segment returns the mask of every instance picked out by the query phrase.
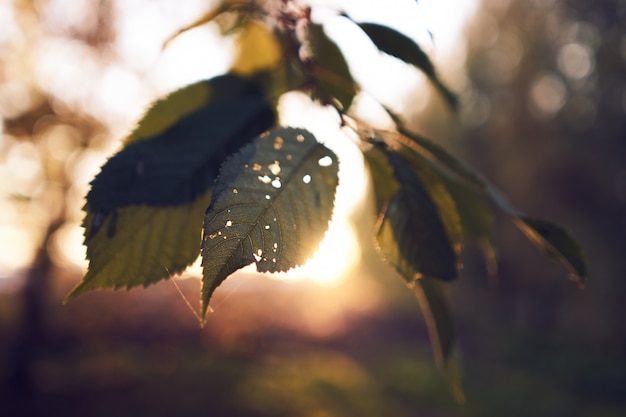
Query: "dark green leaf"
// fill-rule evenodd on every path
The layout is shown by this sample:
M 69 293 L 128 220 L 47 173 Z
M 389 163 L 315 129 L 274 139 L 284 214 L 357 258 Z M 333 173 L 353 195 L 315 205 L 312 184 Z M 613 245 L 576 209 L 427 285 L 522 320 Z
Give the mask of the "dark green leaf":
M 517 216 L 515 223 L 536 246 L 544 250 L 555 257 L 568 268 L 572 280 L 576 281 L 582 286 L 586 281 L 588 274 L 584 256 L 577 242 L 562 228 L 550 222 L 542 220 L 532 219 L 526 216 Z
M 414 173 L 417 174 L 436 206 L 451 243 L 457 255 L 461 252 L 462 240 L 462 225 L 455 201 L 450 194 L 446 183 L 446 179 L 439 171 L 431 158 L 426 158 L 420 148 L 416 148 L 415 144 L 408 139 L 394 132 L 379 132 L 378 137 L 382 137 L 383 141 L 404 158 L 409 164 Z M 371 151 L 367 157 L 370 169 L 375 168 L 378 172 L 373 178 L 380 181 L 391 176 L 385 171 L 392 172 L 384 155 L 376 157 L 380 152 Z M 389 184 L 382 184 L 377 187 L 374 181 L 376 196 L 381 192 L 390 193 L 392 189 Z M 384 202 L 377 201 L 379 206 Z
M 394 176 L 393 171 L 388 162 L 387 156 L 379 148 L 373 148 L 362 152 L 367 164 L 372 183 L 376 206 L 376 215 L 382 214 L 388 203 L 391 199 L 399 190 L 399 185 Z
M 415 280 L 413 287 L 425 319 L 429 333 L 430 338 L 437 363 L 441 367 L 445 367 L 446 363 L 451 356 L 455 341 L 453 321 L 448 304 L 448 284 L 440 280 L 429 278 Z
M 424 316 L 437 365 L 446 372 L 452 393 L 456 401 L 460 403 L 466 402 L 462 386 L 460 369 L 454 354 L 455 336 L 454 326 L 448 300 L 448 284 L 439 280 L 425 278 L 414 281 L 413 288 Z
M 403 130 L 405 134 L 385 131 L 376 131 L 374 136 L 367 136 L 376 143 L 383 143 L 402 155 L 416 167 L 415 162 L 421 159 L 432 163 L 436 173 L 441 173 L 440 179 L 446 184 L 447 191 L 454 202 L 460 217 L 464 236 L 477 240 L 483 252 L 490 274 L 494 274 L 496 269 L 492 244 L 493 217 L 487 199 L 490 199 L 509 215 L 534 244 L 552 254 L 568 268 L 572 278 L 582 284 L 587 279 L 587 269 L 583 254 L 576 242 L 561 228 L 551 223 L 539 220 L 531 220 L 521 212 L 511 206 L 495 187 L 472 171 L 441 147 L 426 139 Z M 399 125 L 399 128 L 403 129 L 401 121 L 390 112 Z M 429 190 L 431 195 L 437 195 L 436 191 Z M 441 201 L 437 204 L 442 207 Z
M 412 40 L 406 36 L 389 27 L 373 23 L 358 23 L 358 25 L 369 37 L 376 46 L 382 51 L 418 68 L 425 73 L 437 89 L 444 97 L 446 101 L 451 107 L 456 108 L 458 103 L 456 95 L 449 90 L 440 80 L 433 65 L 425 52 Z
M 319 98 L 323 101 L 335 99 L 339 102 L 345 111 L 349 108 L 357 92 L 357 86 L 351 74 L 347 63 L 342 52 L 337 46 L 326 34 L 321 25 L 314 24 L 310 24 L 308 28 L 308 37 L 313 55 L 313 72 L 317 82 L 322 90 L 320 93 L 324 95 Z
M 445 182 L 449 194 L 454 201 L 457 208 L 460 219 L 462 231 L 464 237 L 477 243 L 483 255 L 488 274 L 490 278 L 495 279 L 497 271 L 494 246 L 493 242 L 495 222 L 493 209 L 487 196 L 473 187 L 469 187 L 442 175 L 441 179 Z
M 399 145 L 410 149 L 424 158 L 436 164 L 440 165 L 462 180 L 481 190 L 485 189 L 485 181 L 473 170 L 461 162 L 444 148 L 436 143 L 415 133 L 408 131 L 400 117 L 388 108 L 384 108 L 396 124 L 399 133 L 391 132 L 386 132 L 382 137 L 385 142 L 393 148 L 397 148 Z
M 219 166 L 225 158 L 257 135 L 271 127 L 274 122 L 274 113 L 254 84 L 242 78 L 232 75 L 225 75 L 195 84 L 173 94 L 150 109 L 131 136 L 142 140 L 129 140 L 127 146 L 107 161 L 92 183 L 92 187 L 87 197 L 89 208 L 94 213 L 108 213 L 119 207 L 141 204 L 156 206 L 172 206 L 189 203 L 208 190 L 217 176 Z M 204 101 L 194 103 L 196 107 L 170 121 L 170 125 L 162 126 L 162 120 L 159 116 L 178 103 L 199 91 L 205 91 Z
M 388 152 L 387 156 L 395 177 L 400 186 L 399 191 L 391 198 L 383 215 L 380 220 L 376 236 L 379 248 L 387 261 L 395 267 L 408 282 L 423 277 L 439 278 L 448 281 L 457 277 L 457 258 L 444 225 L 439 214 L 438 208 L 419 177 L 408 162 L 394 152 Z
M 450 242 L 457 256 L 459 255 L 462 245 L 462 227 L 461 218 L 458 212 L 456 203 L 450 194 L 447 186 L 442 176 L 430 162 L 414 154 L 405 155 L 401 151 L 400 154 L 408 161 L 415 174 L 417 174 L 429 195 L 437 207 L 440 218 L 443 224 Z
M 214 290 L 233 272 L 253 262 L 260 272 L 272 272 L 285 271 L 304 262 L 314 251 L 325 233 L 333 210 L 335 189 L 337 185 L 338 163 L 334 153 L 321 144 L 308 131 L 291 128 L 277 128 L 268 135 L 260 137 L 237 153 L 224 164 L 215 187 L 212 201 L 205 217 L 202 253 L 203 259 L 203 288 L 202 292 L 203 314 L 207 311 L 209 301 Z
M 254 84 L 237 76 L 227 75 L 188 86 L 155 103 L 124 142 L 126 146 L 106 163 L 92 183 L 85 208 L 87 213 L 84 222 L 89 269 L 82 281 L 68 298 L 90 289 L 145 286 L 181 271 L 198 257 L 203 214 L 210 201 L 212 185 L 222 161 L 239 147 L 270 127 L 274 121 L 274 114 Z

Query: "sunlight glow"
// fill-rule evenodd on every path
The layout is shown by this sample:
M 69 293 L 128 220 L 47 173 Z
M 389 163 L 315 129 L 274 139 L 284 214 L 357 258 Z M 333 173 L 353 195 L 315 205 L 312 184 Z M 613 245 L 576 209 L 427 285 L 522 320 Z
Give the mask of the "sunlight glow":
M 80 243 L 82 230 L 77 227 L 82 218 L 80 207 L 89 182 L 98 168 L 119 145 L 118 138 L 128 131 L 150 102 L 165 93 L 186 84 L 225 72 L 232 61 L 233 38 L 222 38 L 216 25 L 205 25 L 177 37 L 166 50 L 162 50 L 163 42 L 179 28 L 191 22 L 207 8 L 207 0 L 187 0 L 182 8 L 178 2 L 163 0 L 127 2 L 118 0 L 114 3 L 117 35 L 113 46 L 115 59 L 105 61 L 84 44 L 62 35 L 63 31 L 43 37 L 38 50 L 33 51 L 34 80 L 40 88 L 52 94 L 66 105 L 77 108 L 105 122 L 112 130 L 112 137 L 107 136 L 98 148 L 66 153 L 63 157 L 66 175 L 74 180 L 70 193 L 69 223 L 57 232 L 50 247 L 60 264 L 85 268 L 84 249 Z M 336 17 L 338 9 L 345 10 L 357 20 L 390 24 L 418 41 L 437 64 L 444 60 L 454 61 L 453 70 L 464 63 L 463 42 L 459 42 L 464 23 L 474 12 L 478 1 L 396 0 L 391 8 L 387 2 L 358 0 L 330 1 L 312 0 L 312 6 L 322 5 L 321 19 L 334 14 L 326 28 L 346 54 L 356 79 L 364 85 L 370 82 L 372 95 L 383 102 L 400 101 L 420 87 L 419 72 L 389 57 L 382 57 L 357 28 L 348 29 L 345 18 Z M 333 218 L 325 238 L 312 260 L 305 265 L 281 276 L 285 280 L 311 279 L 323 286 L 336 284 L 359 264 L 360 252 L 354 226 L 350 218 L 363 201 L 366 184 L 362 158 L 357 148 L 341 130 L 335 111 L 318 108 L 307 100 L 291 97 L 288 106 L 282 106 L 280 123 L 307 128 L 336 152 L 340 159 L 340 179 Z M 11 184 L 4 184 L 0 202 L 6 202 L 8 193 L 36 196 L 38 190 L 34 183 L 43 176 L 41 162 L 29 143 L 15 147 L 0 163 L 0 171 L 11 175 Z M 0 257 L 0 266 L 11 270 L 27 265 L 32 259 L 36 239 L 26 235 L 26 230 L 6 223 L 0 224 L 3 246 Z M 53 0 L 43 12 L 48 22 L 62 29 L 78 24 L 88 12 L 81 6 L 67 0 Z M 579 64 L 581 52 L 571 48 L 562 52 L 561 65 L 575 77 L 588 71 Z M 30 98 L 19 94 L 17 83 L 5 101 L 16 108 L 25 106 Z M 9 27 L 0 36 L 0 40 L 19 40 L 18 28 Z M 410 109 L 417 111 L 426 105 L 429 95 L 426 89 L 421 102 L 413 102 Z M 11 20 L 5 9 L 0 5 L 0 22 Z M 368 103 L 365 95 L 356 99 L 356 103 Z M 387 71 L 395 77 L 383 77 Z M 304 176 L 301 181 L 310 181 L 310 177 Z
M 344 219 L 330 222 L 329 228 L 317 251 L 306 264 L 285 273 L 273 274 L 269 277 L 289 281 L 297 281 L 305 279 L 309 279 L 323 287 L 333 287 L 339 285 L 358 264 L 360 260 L 360 253 L 359 244 L 354 226 L 349 223 Z

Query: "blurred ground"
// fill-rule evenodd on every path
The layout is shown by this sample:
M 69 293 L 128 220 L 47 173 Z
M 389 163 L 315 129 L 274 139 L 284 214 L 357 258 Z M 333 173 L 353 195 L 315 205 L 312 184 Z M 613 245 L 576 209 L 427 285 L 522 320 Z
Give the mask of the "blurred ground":
M 434 97 L 427 106 L 409 103 L 407 113 L 421 133 L 439 139 L 478 168 L 524 212 L 565 225 L 584 247 L 590 266 L 590 282 L 582 292 L 564 278 L 566 273 L 558 264 L 541 256 L 504 217 L 498 220 L 498 282 L 489 281 L 477 247 L 466 247 L 464 273 L 451 292 L 468 403 L 455 405 L 443 376 L 435 367 L 423 320 L 413 296 L 389 269 L 376 262 L 370 246 L 364 245 L 361 265 L 333 288 L 306 281 L 287 283 L 253 275 L 239 274 L 218 290 L 207 325 L 202 329 L 172 283 L 165 282 L 143 290 L 89 293 L 64 306 L 60 301 L 82 275 L 80 259 L 62 249 L 80 239 L 80 207 L 91 173 L 116 146 L 116 140 L 141 109 L 124 108 L 125 100 L 148 100 L 156 86 L 133 88 L 150 70 L 150 54 L 138 56 L 130 68 L 119 40 L 127 25 L 116 1 L 75 2 L 79 19 L 62 25 L 64 13 L 53 1 L 18 1 L 0 4 L 0 192 L 0 415 L 133 416 L 143 415 L 286 416 L 626 416 L 626 304 L 622 300 L 626 285 L 626 72 L 626 1 L 483 0 L 451 67 L 463 69 L 462 73 L 441 71 L 461 97 L 463 108 L 459 124 Z M 153 5 L 170 12 L 173 28 L 190 19 L 163 0 Z M 193 305 L 198 296 L 198 280 L 176 281 Z M 126 2 L 125 14 L 157 16 L 137 2 Z M 189 13 L 202 9 L 202 2 L 190 2 Z M 367 222 L 367 212 L 358 212 L 354 221 Z M 65 61 L 81 66 L 54 66 Z M 90 71 L 97 81 L 82 78 Z

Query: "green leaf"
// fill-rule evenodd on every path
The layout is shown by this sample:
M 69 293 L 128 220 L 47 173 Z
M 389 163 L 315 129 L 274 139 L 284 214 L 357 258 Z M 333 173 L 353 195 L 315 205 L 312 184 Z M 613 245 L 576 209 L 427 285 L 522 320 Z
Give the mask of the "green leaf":
M 190 30 L 194 29 L 212 21 L 219 15 L 224 12 L 227 8 L 224 2 L 217 7 L 206 12 L 197 19 L 189 24 L 183 27 L 166 39 L 163 45 L 163 49 L 164 48 L 168 47 L 172 41 L 182 34 Z
M 235 73 L 245 76 L 249 76 L 264 71 L 271 71 L 280 70 L 279 66 L 282 61 L 284 53 L 280 44 L 274 33 L 261 22 L 252 19 L 245 22 L 240 29 L 236 42 L 237 49 L 237 53 L 231 69 Z
M 175 39 L 182 34 L 188 31 L 196 28 L 213 21 L 221 15 L 229 11 L 237 11 L 244 15 L 250 12 L 247 10 L 251 4 L 246 0 L 222 0 L 216 7 L 206 12 L 194 21 L 178 30 L 178 31 L 165 40 L 162 48 L 166 48 Z
M 204 212 L 210 201 L 211 192 L 207 191 L 190 204 L 173 207 L 150 207 L 145 205 L 131 206 L 116 209 L 107 217 L 89 210 L 83 222 L 85 229 L 85 235 L 90 237 L 87 241 L 87 257 L 89 261 L 89 268 L 83 279 L 66 298 L 66 302 L 78 295 L 92 289 L 131 287 L 142 285 L 144 287 L 182 271 L 198 258 Z
M 492 243 L 493 225 L 493 215 L 487 199 L 492 200 L 505 212 L 512 217 L 515 223 L 535 245 L 551 254 L 568 268 L 571 278 L 583 285 L 587 278 L 587 268 L 583 253 L 576 242 L 565 230 L 554 224 L 541 220 L 532 220 L 523 213 L 512 207 L 495 187 L 468 168 L 440 146 L 424 138 L 406 131 L 398 117 L 390 113 L 403 133 L 375 130 L 373 137 L 371 132 L 360 131 L 360 134 L 377 144 L 384 144 L 415 164 L 420 158 L 431 163 L 436 172 L 441 174 L 440 179 L 445 183 L 448 193 L 454 202 L 460 217 L 461 225 L 465 236 L 476 240 L 481 247 L 490 275 L 495 274 L 496 268 Z M 436 195 L 436 192 L 431 190 L 431 194 Z
M 388 161 L 393 168 L 395 178 L 400 185 L 400 189 L 390 200 L 383 215 L 379 220 L 379 225 L 376 235 L 379 249 L 387 261 L 397 269 L 408 283 L 422 277 L 438 278 L 448 281 L 457 277 L 457 257 L 445 227 L 441 219 L 438 208 L 418 175 L 407 161 L 394 152 L 387 152 Z
M 492 205 L 489 200 L 488 196 L 472 187 L 460 183 L 448 177 L 442 176 L 441 178 L 445 183 L 449 194 L 455 203 L 460 219 L 462 231 L 464 238 L 476 242 L 483 255 L 484 260 L 488 275 L 491 279 L 495 279 L 497 272 L 497 265 L 495 257 L 494 238 L 495 220 Z
M 462 245 L 462 239 L 463 233 L 461 219 L 457 207 L 456 202 L 451 195 L 445 182 L 439 171 L 425 159 L 419 157 L 419 155 L 410 154 L 403 157 L 409 162 L 414 172 L 418 175 L 430 197 L 431 197 L 437 208 L 441 220 L 451 244 L 457 257 L 460 253 Z
M 429 278 L 415 280 L 413 287 L 426 322 L 436 361 L 439 367 L 444 368 L 452 353 L 455 341 L 454 328 L 453 322 L 448 303 L 448 284 L 440 280 Z
M 190 203 L 209 189 L 217 176 L 219 167 L 225 158 L 257 135 L 271 127 L 274 122 L 274 113 L 254 83 L 233 75 L 225 75 L 189 86 L 156 103 L 139 123 L 137 128 L 126 141 L 126 146 L 109 160 L 92 182 L 92 187 L 87 197 L 89 208 L 92 212 L 106 214 L 120 207 L 142 204 L 157 206 L 171 206 Z
M 562 228 L 550 222 L 543 220 L 533 219 L 526 216 L 516 216 L 515 223 L 534 244 L 556 258 L 567 267 L 570 273 L 570 278 L 578 283 L 583 286 L 588 276 L 587 268 L 583 253 L 576 241 Z
M 460 216 L 454 199 L 450 194 L 444 177 L 433 163 L 432 158 L 425 158 L 420 149 L 416 149 L 412 142 L 396 133 L 390 132 L 384 134 L 399 138 L 386 142 L 410 164 L 411 168 L 419 177 L 428 193 L 437 207 L 439 214 L 455 253 L 459 255 L 462 245 L 462 225 Z M 376 163 L 378 172 L 374 178 L 380 181 L 384 178 L 389 178 L 389 174 L 385 174 L 385 170 L 391 171 L 384 156 L 374 157 L 381 152 L 371 151 L 368 161 L 371 165 Z M 377 187 L 375 182 L 375 192 L 377 196 L 379 192 L 390 193 L 393 188 L 388 184 L 381 184 Z M 379 200 L 377 205 L 383 204 Z
M 510 205 L 506 199 L 497 188 L 487 182 L 487 191 L 494 202 L 505 212 L 512 217 L 515 224 L 526 236 L 531 242 L 544 251 L 553 256 L 565 266 L 569 272 L 569 278 L 578 283 L 580 287 L 583 287 L 588 277 L 588 272 L 585 258 L 583 253 L 577 242 L 573 239 L 567 231 L 553 223 L 543 220 L 533 219 Z
M 393 170 L 389 164 L 386 155 L 380 149 L 375 147 L 364 151 L 363 154 L 364 158 L 367 163 L 368 169 L 372 183 L 376 206 L 376 214 L 382 214 L 388 203 L 395 194 L 399 191 L 400 187 L 393 174 Z
M 316 249 L 326 230 L 333 211 L 335 189 L 338 182 L 338 164 L 335 154 L 320 143 L 306 130 L 291 128 L 277 128 L 248 145 L 224 163 L 214 190 L 213 198 L 205 217 L 202 249 L 203 267 L 202 311 L 205 316 L 213 292 L 230 274 L 254 261 L 259 272 L 272 272 L 285 271 L 304 262 Z
M 399 146 L 408 148 L 422 157 L 444 168 L 459 179 L 480 190 L 486 189 L 485 182 L 481 176 L 472 169 L 460 161 L 443 147 L 432 141 L 408 130 L 399 116 L 389 109 L 385 107 L 385 109 L 392 119 L 398 128 L 398 132 L 380 132 L 380 136 L 384 142 L 396 150 Z
M 436 362 L 439 368 L 445 370 L 450 388 L 455 399 L 459 403 L 465 403 L 465 397 L 462 385 L 460 368 L 454 355 L 455 333 L 453 320 L 449 305 L 448 294 L 449 284 L 439 280 L 427 278 L 415 280 L 412 287 L 416 296 L 426 323 Z
M 408 282 L 415 293 L 426 322 L 437 365 L 446 370 L 452 391 L 458 402 L 464 402 L 464 397 L 458 365 L 453 361 L 454 333 L 454 328 L 447 298 L 448 283 L 441 280 L 425 277 L 413 280 L 416 273 L 416 268 L 409 266 L 403 266 L 406 263 L 401 260 L 399 242 L 394 239 L 381 237 L 380 230 L 377 238 L 380 250 L 392 264 L 401 266 L 397 268 Z M 363 153 L 368 164 L 374 185 L 374 191 L 377 197 L 378 206 L 384 205 L 391 200 L 401 187 L 393 176 L 393 171 L 387 162 L 386 156 L 380 148 L 372 148 Z M 434 175 L 433 171 L 430 175 Z
M 317 82 L 322 91 L 318 92 L 324 96 L 318 97 L 323 101 L 330 101 L 335 98 L 345 111 L 349 108 L 358 90 L 356 83 L 351 74 L 347 63 L 342 52 L 332 40 L 325 33 L 322 26 L 317 24 L 310 24 L 308 27 L 308 38 L 313 56 L 313 72 Z
M 416 67 L 425 73 L 450 106 L 456 109 L 458 102 L 456 95 L 449 90 L 441 81 L 437 74 L 434 66 L 431 62 L 427 55 L 413 40 L 389 27 L 373 23 L 357 23 L 360 28 L 366 33 L 379 50 L 397 58 Z
M 228 155 L 271 126 L 274 121 L 274 114 L 254 84 L 239 77 L 227 75 L 191 85 L 175 92 L 154 104 L 125 141 L 126 146 L 108 161 L 94 180 L 84 209 L 87 213 L 83 222 L 89 269 L 82 282 L 69 294 L 68 299 L 89 289 L 130 287 L 150 284 L 181 271 L 198 257 L 203 215 L 210 201 L 211 187 L 217 175 L 219 166 Z

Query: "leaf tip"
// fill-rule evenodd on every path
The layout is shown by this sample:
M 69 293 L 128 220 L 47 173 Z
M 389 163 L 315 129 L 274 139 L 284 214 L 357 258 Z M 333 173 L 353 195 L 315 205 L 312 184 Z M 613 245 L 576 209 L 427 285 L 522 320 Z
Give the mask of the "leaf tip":
M 206 302 L 203 298 L 202 303 L 202 305 L 200 319 L 200 325 L 203 329 L 206 324 L 207 316 L 209 314 L 211 314 L 215 311 L 210 307 L 208 299 Z
M 90 289 L 85 284 L 84 278 L 80 283 L 75 286 L 64 298 L 62 302 L 63 305 L 65 305 L 78 296 L 82 294 Z

